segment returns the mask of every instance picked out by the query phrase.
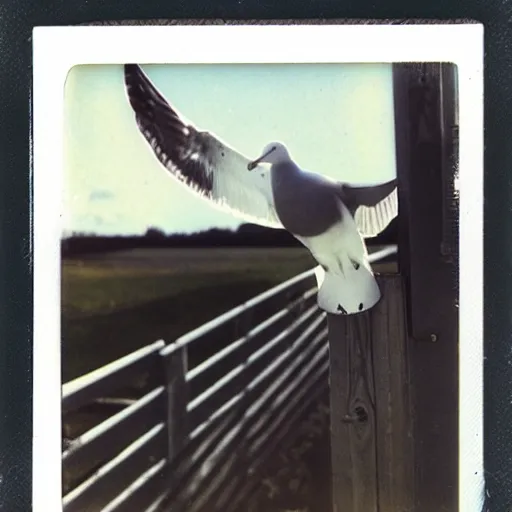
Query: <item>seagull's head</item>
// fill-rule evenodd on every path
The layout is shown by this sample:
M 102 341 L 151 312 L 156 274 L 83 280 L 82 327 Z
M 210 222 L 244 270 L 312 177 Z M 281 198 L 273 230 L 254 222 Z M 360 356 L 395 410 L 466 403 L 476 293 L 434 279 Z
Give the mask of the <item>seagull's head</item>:
M 260 157 L 253 161 L 248 164 L 248 170 L 250 171 L 254 169 L 259 163 L 266 163 L 275 164 L 290 161 L 290 156 L 288 151 L 286 147 L 282 143 L 278 142 L 271 142 L 265 146 L 262 152 Z

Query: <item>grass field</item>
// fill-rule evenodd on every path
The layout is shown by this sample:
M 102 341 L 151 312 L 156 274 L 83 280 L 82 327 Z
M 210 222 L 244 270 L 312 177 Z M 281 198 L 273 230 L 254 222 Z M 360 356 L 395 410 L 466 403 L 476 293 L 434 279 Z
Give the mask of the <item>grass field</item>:
M 141 249 L 84 257 L 80 259 L 64 260 L 62 264 L 62 379 L 66 382 L 158 339 L 163 339 L 168 342 L 261 292 L 315 265 L 314 261 L 307 250 L 291 248 L 215 248 L 211 249 Z

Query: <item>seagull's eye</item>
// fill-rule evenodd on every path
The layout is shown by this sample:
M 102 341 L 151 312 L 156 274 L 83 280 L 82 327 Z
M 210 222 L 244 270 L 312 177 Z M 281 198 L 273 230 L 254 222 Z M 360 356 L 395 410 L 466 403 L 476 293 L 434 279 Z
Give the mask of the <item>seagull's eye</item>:
M 272 151 L 276 150 L 277 148 L 278 147 L 274 146 L 272 147 Z

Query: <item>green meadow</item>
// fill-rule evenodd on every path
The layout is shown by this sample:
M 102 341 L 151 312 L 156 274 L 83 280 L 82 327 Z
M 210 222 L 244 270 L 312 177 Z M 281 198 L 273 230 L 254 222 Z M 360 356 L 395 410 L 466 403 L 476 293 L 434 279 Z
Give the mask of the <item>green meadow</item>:
M 62 265 L 62 379 L 66 382 L 159 339 L 169 342 L 256 295 L 316 265 L 308 251 L 295 248 L 208 248 L 204 249 L 137 249 L 63 260 Z

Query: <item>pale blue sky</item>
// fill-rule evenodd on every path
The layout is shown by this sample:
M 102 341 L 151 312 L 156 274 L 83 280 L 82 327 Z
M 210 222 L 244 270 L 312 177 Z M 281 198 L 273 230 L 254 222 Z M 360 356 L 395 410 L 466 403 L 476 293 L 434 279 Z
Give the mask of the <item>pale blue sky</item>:
M 396 177 L 391 64 L 324 64 L 248 65 L 144 65 L 144 70 L 173 106 L 191 122 L 214 133 L 250 158 L 257 157 L 265 144 L 272 140 L 284 141 L 299 166 L 345 181 L 359 183 L 381 182 Z M 69 73 L 65 89 L 65 165 L 64 232 L 79 231 L 102 233 L 142 233 L 151 225 L 169 232 L 190 232 L 216 227 L 236 228 L 241 222 L 230 214 L 219 211 L 175 182 L 158 162 L 138 130 L 124 90 L 122 65 L 88 65 L 74 67 Z

